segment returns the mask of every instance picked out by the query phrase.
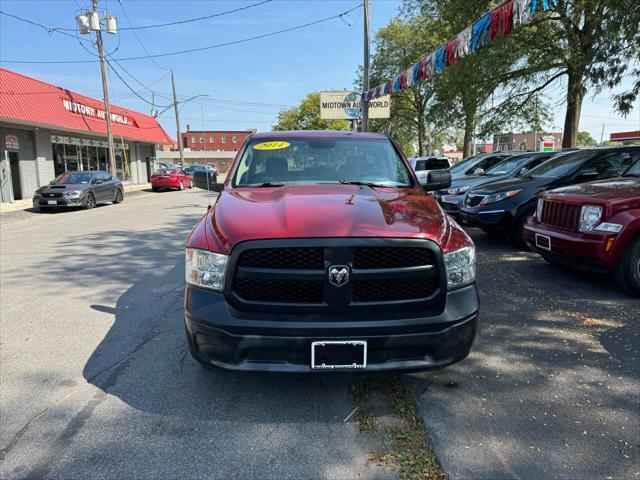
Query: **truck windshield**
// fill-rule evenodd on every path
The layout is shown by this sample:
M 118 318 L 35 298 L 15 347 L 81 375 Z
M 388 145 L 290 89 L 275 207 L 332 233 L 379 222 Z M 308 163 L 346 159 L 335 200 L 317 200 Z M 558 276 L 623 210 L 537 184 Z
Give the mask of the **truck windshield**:
M 531 170 L 526 176 L 529 177 L 546 177 L 555 178 L 562 177 L 571 173 L 586 161 L 598 154 L 598 150 L 583 150 L 559 155 Z
M 253 139 L 246 147 L 234 175 L 232 186 L 237 187 L 276 186 L 287 184 L 357 183 L 389 187 L 407 187 L 412 185 L 412 178 L 404 162 L 389 140 L 384 139 L 376 140 L 367 140 L 348 138 L 297 138 Z

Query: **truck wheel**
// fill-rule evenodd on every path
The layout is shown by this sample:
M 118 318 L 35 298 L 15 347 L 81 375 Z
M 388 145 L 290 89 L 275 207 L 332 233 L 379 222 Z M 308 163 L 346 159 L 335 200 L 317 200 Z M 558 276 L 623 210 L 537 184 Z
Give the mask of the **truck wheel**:
M 631 295 L 640 296 L 640 236 L 636 236 L 627 247 L 623 256 L 619 264 L 614 271 L 614 276 L 620 288 Z

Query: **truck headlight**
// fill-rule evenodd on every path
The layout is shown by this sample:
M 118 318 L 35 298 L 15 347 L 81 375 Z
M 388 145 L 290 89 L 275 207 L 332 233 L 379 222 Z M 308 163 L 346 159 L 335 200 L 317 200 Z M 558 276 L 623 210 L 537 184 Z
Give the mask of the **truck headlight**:
M 488 204 L 497 202 L 505 199 L 510 198 L 518 194 L 522 190 L 518 189 L 520 190 L 515 190 L 504 192 L 493 194 L 487 196 L 480 202 L 479 206 L 482 206 Z
M 444 253 L 444 261 L 447 277 L 447 285 L 450 290 L 470 283 L 475 280 L 475 246 L 467 246 L 449 253 Z
M 229 256 L 198 249 L 186 248 L 185 267 L 186 282 L 193 285 L 213 290 L 219 291 L 223 291 L 226 268 Z
M 594 229 L 600 222 L 602 214 L 602 207 L 598 206 L 590 205 L 584 205 L 581 210 L 579 230 L 582 232 L 588 232 Z
M 538 222 L 541 222 L 542 220 L 542 213 L 544 202 L 543 200 L 539 198 L 537 201 L 536 213 L 535 217 Z

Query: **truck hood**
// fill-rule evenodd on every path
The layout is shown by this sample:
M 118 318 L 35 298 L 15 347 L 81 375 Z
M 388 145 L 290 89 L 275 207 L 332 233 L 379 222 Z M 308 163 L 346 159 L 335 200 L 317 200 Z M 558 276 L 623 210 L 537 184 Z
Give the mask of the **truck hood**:
M 403 189 L 331 184 L 327 185 L 314 185 L 232 189 L 222 192 L 213 210 L 212 220 L 215 233 L 226 250 L 230 251 L 236 244 L 247 240 L 280 238 L 369 237 L 421 238 L 433 240 L 441 246 L 451 232 L 449 221 L 433 197 L 412 188 Z
M 621 177 L 573 185 L 548 191 L 548 195 L 553 196 L 571 197 L 577 199 L 580 197 L 587 199 L 597 199 L 612 202 L 627 202 L 632 199 L 640 199 L 640 178 L 636 177 Z

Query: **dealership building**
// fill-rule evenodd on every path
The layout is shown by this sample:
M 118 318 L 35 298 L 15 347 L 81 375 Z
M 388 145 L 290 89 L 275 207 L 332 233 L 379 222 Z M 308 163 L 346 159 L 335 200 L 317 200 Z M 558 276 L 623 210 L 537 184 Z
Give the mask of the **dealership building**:
M 0 202 L 7 202 L 31 197 L 37 188 L 48 183 L 58 175 L 66 171 L 108 170 L 109 154 L 106 130 L 106 115 L 103 102 L 39 80 L 5 69 L 0 67 Z M 173 142 L 154 117 L 111 104 L 111 114 L 117 177 L 128 183 L 148 183 L 158 149 L 162 146 Z

